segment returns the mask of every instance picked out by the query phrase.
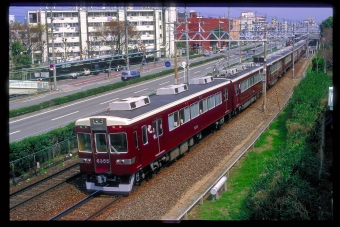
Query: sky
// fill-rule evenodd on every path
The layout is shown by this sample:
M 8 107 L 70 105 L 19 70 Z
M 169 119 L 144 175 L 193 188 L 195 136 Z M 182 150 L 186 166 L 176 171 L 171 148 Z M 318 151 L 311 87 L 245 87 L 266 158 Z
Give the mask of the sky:
M 301 3 L 280 4 L 272 5 L 255 3 L 241 4 L 232 4 L 228 5 L 220 3 L 213 3 L 211 4 L 201 4 L 191 5 L 193 4 L 186 5 L 186 9 L 181 4 L 178 10 L 188 12 L 192 10 L 198 13 L 198 15 L 206 17 L 228 17 L 228 7 L 230 7 L 230 17 L 231 19 L 240 17 L 241 13 L 250 11 L 255 13 L 259 16 L 265 16 L 268 22 L 273 18 L 277 18 L 279 22 L 285 20 L 300 22 L 311 17 L 319 24 L 324 20 L 333 15 L 334 12 L 333 5 L 329 3 L 311 3 L 313 4 Z M 29 10 L 45 9 L 46 6 L 52 6 L 56 4 L 49 2 L 46 3 L 42 2 L 32 4 L 26 3 L 13 3 L 9 5 L 8 14 L 16 15 L 14 20 L 24 22 L 26 13 Z M 73 5 L 57 5 L 55 9 L 63 9 L 61 8 L 71 9 L 71 6 L 79 6 L 79 1 Z M 115 6 L 111 3 L 101 3 L 100 6 Z

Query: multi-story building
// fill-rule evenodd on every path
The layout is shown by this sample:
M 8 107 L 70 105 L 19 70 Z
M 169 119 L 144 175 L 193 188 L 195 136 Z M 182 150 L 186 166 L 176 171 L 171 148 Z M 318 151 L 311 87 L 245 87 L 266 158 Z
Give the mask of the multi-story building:
M 44 45 L 44 50 L 34 50 L 34 58 L 39 58 L 43 62 L 52 61 L 54 52 L 54 57 L 57 62 L 90 58 L 115 54 L 118 53 L 112 53 L 112 49 L 106 41 L 98 37 L 96 33 L 96 28 L 103 26 L 104 23 L 114 19 L 118 21 L 128 21 L 129 25 L 134 25 L 141 35 L 138 39 L 128 39 L 128 49 L 134 49 L 143 45 L 146 51 L 151 50 L 159 50 L 158 57 L 165 54 L 168 50 L 173 50 L 173 29 L 167 29 L 167 21 L 176 21 L 176 12 L 174 7 L 169 8 L 155 9 L 150 8 L 134 9 L 130 7 L 124 8 L 107 9 L 104 7 L 101 9 L 94 9 L 87 7 L 75 7 L 70 10 L 46 9 L 47 10 L 27 11 L 28 25 L 35 25 L 39 24 L 46 25 L 47 32 L 43 33 L 41 40 Z M 126 49 L 123 46 L 122 53 L 126 53 Z
M 9 15 L 9 24 L 11 24 L 15 22 L 15 16 L 13 15 Z

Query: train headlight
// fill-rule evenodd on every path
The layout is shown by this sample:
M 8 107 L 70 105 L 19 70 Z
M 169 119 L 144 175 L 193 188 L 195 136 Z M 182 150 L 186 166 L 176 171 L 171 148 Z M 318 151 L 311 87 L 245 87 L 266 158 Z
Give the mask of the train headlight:
M 80 163 L 91 163 L 91 159 L 89 158 L 79 158 L 78 161 Z
M 124 162 L 124 160 L 121 160 L 117 159 L 116 162 L 116 164 L 123 164 Z

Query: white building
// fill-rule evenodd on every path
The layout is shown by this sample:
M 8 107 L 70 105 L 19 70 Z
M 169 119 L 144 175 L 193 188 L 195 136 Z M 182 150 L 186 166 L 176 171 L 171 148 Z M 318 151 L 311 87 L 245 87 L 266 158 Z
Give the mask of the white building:
M 48 24 L 48 36 L 41 37 L 40 40 L 44 46 L 43 51 L 39 50 L 34 50 L 34 58 L 42 59 L 42 62 L 52 61 L 53 52 L 57 62 L 66 60 L 68 61 L 111 55 L 111 48 L 104 42 L 98 41 L 94 34 L 95 28 L 112 19 L 116 19 L 121 21 L 125 21 L 125 10 L 128 23 L 136 26 L 137 30 L 141 32 L 141 36 L 139 40 L 128 39 L 128 48 L 134 48 L 142 42 L 145 46 L 145 50 L 158 50 L 158 57 L 163 56 L 170 51 L 172 54 L 174 49 L 173 38 L 174 31 L 173 26 L 169 26 L 168 21 L 172 22 L 176 20 L 176 12 L 175 7 L 157 9 L 149 7 L 138 9 L 134 9 L 131 7 L 110 9 L 103 7 L 100 9 L 92 9 L 89 7 L 74 7 L 69 10 L 48 9 L 44 10 L 31 11 L 27 11 L 28 25 L 44 24 Z M 53 18 L 53 29 L 51 25 L 51 18 Z M 89 49 L 89 44 L 91 44 L 91 52 Z M 124 47 L 123 54 L 126 51 Z
M 9 24 L 16 22 L 15 21 L 15 16 L 13 15 L 9 15 Z

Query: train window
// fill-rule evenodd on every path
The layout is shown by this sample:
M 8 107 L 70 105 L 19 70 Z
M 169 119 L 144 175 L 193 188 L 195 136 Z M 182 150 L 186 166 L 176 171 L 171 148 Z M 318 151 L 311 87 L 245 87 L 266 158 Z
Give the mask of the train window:
M 216 92 L 215 99 L 216 106 L 222 103 L 222 101 L 221 92 L 218 92 L 217 94 Z M 225 89 L 226 97 L 227 95 L 227 89 Z
M 184 109 L 183 107 L 180 111 L 180 120 L 181 124 L 183 124 L 188 121 L 190 120 L 190 114 L 189 107 L 185 107 Z
M 158 131 L 160 137 L 163 133 L 162 123 L 162 119 L 158 119 Z
M 109 134 L 110 140 L 110 148 L 111 152 L 119 153 L 123 152 L 127 152 L 127 140 L 126 133 L 111 133 L 113 134 Z
M 215 107 L 215 98 L 213 94 L 212 96 L 208 97 L 208 101 L 207 99 L 208 103 L 208 110 L 213 109 L 211 108 Z
M 138 139 L 137 132 L 135 131 L 133 132 L 134 144 L 137 149 L 138 147 Z
M 228 100 L 228 89 L 224 89 L 224 101 Z M 216 103 L 219 103 L 217 101 L 216 99 Z
M 97 152 L 107 152 L 107 148 L 106 135 L 105 133 L 96 133 L 95 135 L 95 139 Z
M 254 76 L 252 76 L 249 80 L 249 86 L 252 86 L 254 83 Z
M 155 138 L 159 137 L 158 136 L 157 124 L 155 123 L 157 123 L 155 119 L 152 123 L 152 127 L 153 137 Z
M 239 86 L 235 85 L 235 94 L 238 95 L 239 91 L 238 87 Z
M 179 122 L 178 111 L 173 112 L 175 113 L 169 114 L 168 118 L 169 130 L 170 131 L 175 128 L 179 126 Z
M 190 107 L 191 119 L 192 119 L 198 116 L 199 112 L 198 114 L 198 102 L 191 104 Z
M 202 99 L 204 100 L 200 100 L 199 105 L 200 114 L 201 114 L 207 111 L 207 99 Z
M 83 151 L 90 152 L 92 151 L 91 146 L 91 135 L 88 133 L 78 133 L 77 135 L 78 145 L 79 151 Z
M 147 126 L 145 125 L 143 126 L 142 127 L 142 140 L 144 145 L 148 143 L 147 130 Z

